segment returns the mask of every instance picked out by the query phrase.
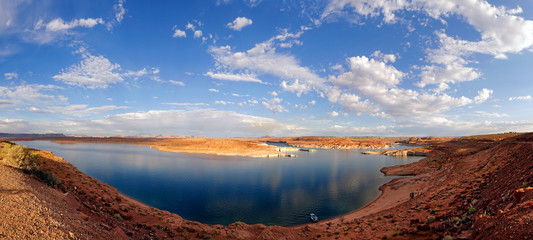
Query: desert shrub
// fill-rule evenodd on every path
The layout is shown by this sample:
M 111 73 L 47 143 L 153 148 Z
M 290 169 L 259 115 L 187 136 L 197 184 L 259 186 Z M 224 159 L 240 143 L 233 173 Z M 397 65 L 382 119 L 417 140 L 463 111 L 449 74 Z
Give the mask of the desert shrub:
M 52 187 L 61 185 L 61 181 L 57 179 L 57 177 L 52 173 L 46 171 L 40 168 L 36 168 L 36 169 L 27 172 L 34 175 L 40 179 L 48 185 Z
M 472 214 L 476 212 L 478 210 L 476 208 L 472 207 L 468 210 L 468 214 Z
M 34 175 L 50 186 L 54 187 L 60 185 L 61 183 L 54 174 L 46 171 L 40 167 L 40 162 L 36 154 L 30 152 L 29 148 L 11 143 L 5 143 L 0 151 L 0 157 L 4 163 L 9 166 L 23 170 L 25 173 Z
M 21 169 L 27 171 L 31 171 L 37 169 L 39 166 L 39 162 L 37 156 L 29 151 L 30 150 L 26 147 L 10 143 L 5 143 L 0 151 L 0 155 L 4 163 L 5 164 L 12 167 Z

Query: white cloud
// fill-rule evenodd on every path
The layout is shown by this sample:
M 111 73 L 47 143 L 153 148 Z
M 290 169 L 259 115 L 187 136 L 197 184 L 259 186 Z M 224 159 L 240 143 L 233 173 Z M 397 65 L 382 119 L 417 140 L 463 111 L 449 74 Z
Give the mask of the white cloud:
M 392 66 L 380 61 L 374 59 L 370 59 L 364 57 L 353 57 L 348 59 L 349 66 L 349 70 L 337 76 L 330 76 L 329 80 L 335 85 L 326 92 L 327 97 L 331 102 L 340 104 L 344 107 L 346 111 L 358 114 L 369 113 L 375 116 L 406 116 L 418 114 L 438 113 L 446 111 L 453 107 L 459 107 L 474 103 L 481 103 L 487 100 L 492 93 L 492 90 L 486 89 L 481 89 L 473 99 L 464 97 L 455 98 L 449 95 L 438 92 L 432 94 L 427 92 L 423 92 L 407 89 L 403 89 L 398 87 L 405 75 Z
M 482 90 L 478 91 L 478 95 L 474 98 L 474 101 L 477 103 L 481 103 L 486 101 L 490 97 L 493 92 L 493 90 L 491 90 L 483 88 Z
M 245 1 L 249 6 L 253 8 L 254 7 L 255 7 L 260 4 L 263 0 L 245 0 Z
M 102 56 L 94 56 L 90 54 L 82 54 L 82 61 L 78 64 L 62 70 L 60 74 L 53 76 L 54 79 L 58 80 L 70 85 L 86 87 L 90 89 L 103 88 L 108 88 L 112 84 L 120 82 L 124 80 L 118 70 L 120 70 L 120 65 L 111 63 L 108 59 Z
M 388 65 L 384 62 L 377 61 L 373 59 L 369 59 L 365 56 L 359 57 L 352 57 L 348 59 L 351 71 L 342 74 L 331 79 L 334 84 L 358 89 L 365 94 L 371 95 L 376 88 L 382 89 L 398 85 L 405 74 L 399 71 L 392 66 Z
M 228 27 L 236 31 L 240 31 L 243 28 L 252 24 L 253 22 L 252 20 L 245 17 L 238 17 L 232 22 L 227 24 L 227 28 Z
M 426 1 L 420 0 L 404 1 L 341 0 L 331 0 L 322 15 L 322 20 L 335 15 L 345 15 L 350 16 L 351 12 L 363 16 L 375 17 L 381 15 L 385 23 L 394 23 L 399 20 L 394 13 L 404 11 L 421 11 L 438 20 L 454 14 L 461 16 L 481 34 L 481 41 L 471 41 L 456 39 L 447 35 L 443 30 L 436 33 L 440 41 L 440 48 L 428 50 L 427 60 L 433 65 L 422 66 L 421 79 L 417 86 L 423 87 L 429 84 L 454 83 L 473 80 L 480 77 L 480 73 L 474 68 L 467 66 L 470 62 L 465 58 L 474 53 L 488 54 L 498 58 L 506 58 L 508 53 L 517 53 L 531 48 L 533 44 L 533 22 L 513 14 L 521 13 L 520 8 L 510 10 L 502 6 L 498 7 L 491 4 L 484 0 L 474 1 L 451 0 L 447 1 Z M 356 19 L 357 15 L 351 18 Z
M 62 18 L 57 18 L 44 25 L 45 24 L 41 21 L 40 21 L 36 24 L 35 29 L 38 30 L 42 27 L 44 26 L 47 31 L 55 32 L 58 31 L 64 31 L 72 29 L 78 27 L 82 27 L 91 28 L 99 24 L 104 24 L 104 21 L 100 18 L 82 18 L 73 20 L 69 22 L 65 22 Z
M 61 132 L 107 136 L 112 135 L 156 135 L 160 134 L 169 135 L 192 135 L 197 136 L 220 137 L 265 136 L 263 135 L 292 135 L 296 132 L 303 132 L 303 128 L 298 126 L 280 123 L 273 119 L 241 114 L 230 111 L 222 111 L 210 109 L 198 109 L 189 111 L 181 110 L 157 110 L 127 113 L 109 116 L 101 120 L 75 120 L 63 121 L 57 124 L 57 128 L 62 130 Z M 159 124 L 152 124 L 155 122 Z
M 195 31 L 194 32 L 193 38 L 194 36 L 194 38 L 198 38 L 202 37 L 203 33 L 201 30 L 197 30 Z
M 242 102 L 236 103 L 237 105 L 242 107 L 247 106 L 254 106 L 258 104 L 259 102 L 257 100 L 253 99 L 254 100 L 247 100 Z
M 251 95 L 243 95 L 234 93 L 232 94 L 231 95 L 231 96 L 238 97 L 248 97 Z
M 186 32 L 182 30 L 178 29 L 175 29 L 174 34 L 173 32 L 173 37 L 176 38 L 180 37 L 181 38 L 185 38 L 186 36 Z
M 121 76 L 126 77 L 132 77 L 137 78 L 148 75 L 149 73 L 147 69 L 145 68 L 142 69 L 137 71 L 133 71 L 129 70 L 122 74 L 121 75 Z
M 124 4 L 125 0 L 118 0 L 117 4 L 114 5 L 113 8 L 115 12 L 115 18 L 114 20 L 119 23 L 121 23 L 124 18 L 125 12 L 126 14 L 126 9 L 124 8 Z
M 189 23 L 184 27 L 189 30 L 193 30 L 194 31 L 195 30 L 195 26 L 193 24 Z
M 236 104 L 233 102 L 231 102 L 220 100 L 213 102 L 218 105 L 223 105 Z
M 437 92 L 432 94 L 427 92 L 404 89 L 398 87 L 406 74 L 385 62 L 394 62 L 397 58 L 377 52 L 373 54 L 382 60 L 370 59 L 364 56 L 353 57 L 348 59 L 349 69 L 336 76 L 331 76 L 326 80 L 302 66 L 292 56 L 278 53 L 274 49 L 272 38 L 245 52 L 232 52 L 230 46 L 213 47 L 209 50 L 219 67 L 274 75 L 283 79 L 281 86 L 283 90 L 293 92 L 299 95 L 313 90 L 325 97 L 331 102 L 343 106 L 345 111 L 359 115 L 366 113 L 381 117 L 404 116 L 415 114 L 423 114 L 444 112 L 452 108 L 474 103 L 480 103 L 488 99 L 493 90 L 484 89 L 479 92 L 477 96 L 472 99 L 465 97 L 455 97 Z
M 31 124 L 25 120 L 21 119 L 13 119 L 8 118 L 6 119 L 0 119 L 0 132 L 11 133 L 31 132 L 32 130 L 38 130 L 32 127 L 31 126 L 30 128 Z M 43 129 L 37 129 L 40 130 L 39 132 L 42 132 L 42 130 Z
M 331 111 L 333 112 L 328 113 L 328 116 L 333 117 L 338 117 L 339 115 L 339 113 L 335 111 Z
M 217 92 L 215 93 L 221 92 L 217 89 L 214 89 L 212 88 L 207 90 L 210 92 Z
M 272 111 L 273 112 L 277 112 L 279 113 L 284 112 L 288 112 L 287 108 L 286 110 L 282 105 L 279 104 L 282 102 L 282 99 L 278 98 L 273 98 L 267 101 L 263 101 L 262 104 L 264 107 Z
M 126 13 L 126 9 L 124 7 L 125 0 L 118 0 L 116 4 L 113 5 L 114 17 L 112 21 L 107 22 L 106 26 L 108 30 L 110 30 L 116 25 L 120 24 L 123 20 Z
M 337 136 L 377 136 L 375 135 L 384 136 L 390 136 L 396 134 L 395 127 L 391 126 L 386 126 L 380 125 L 382 126 L 368 127 L 358 127 L 348 126 L 334 125 L 328 128 L 315 130 L 314 135 Z
M 173 85 L 180 86 L 185 86 L 185 83 L 180 81 L 172 80 L 168 80 L 168 84 L 169 83 Z
M 230 46 L 214 47 L 210 47 L 209 51 L 220 66 L 227 68 L 244 70 L 266 74 L 271 74 L 286 80 L 282 82 L 282 89 L 295 92 L 299 95 L 314 89 L 319 89 L 323 88 L 324 80 L 307 68 L 300 66 L 297 61 L 293 56 L 276 53 L 275 48 L 272 47 L 271 43 L 266 42 L 258 44 L 253 48 L 245 52 L 232 52 Z
M 255 82 L 263 84 L 265 84 L 264 82 L 257 78 L 258 77 L 254 74 L 247 74 L 241 73 L 243 74 L 223 73 L 219 73 L 207 72 L 205 75 L 217 80 L 236 81 L 251 82 Z
M 18 77 L 18 73 L 14 72 L 10 72 L 12 73 L 4 73 L 4 77 L 6 80 L 10 80 L 17 79 Z
M 479 116 L 484 117 L 490 117 L 495 118 L 506 117 L 510 116 L 508 114 L 492 113 L 487 112 L 483 111 L 475 111 L 474 113 Z
M 5 33 L 8 29 L 12 28 L 15 22 L 15 19 L 17 15 L 19 7 L 19 5 L 24 4 L 24 2 L 22 1 L 0 1 L 0 33 Z
M 311 105 L 316 105 L 316 101 L 314 100 L 312 100 L 308 103 Z
M 529 95 L 525 96 L 521 96 L 511 97 L 508 99 L 509 101 L 522 100 L 529 100 L 533 99 L 533 97 Z
M 407 133 L 410 135 L 417 135 L 421 136 L 434 135 L 461 136 L 508 132 L 512 131 L 515 132 L 529 132 L 533 131 L 533 121 L 529 120 L 523 121 L 498 121 L 500 122 L 492 121 L 454 121 L 441 117 L 435 117 L 421 116 L 419 117 L 410 118 L 402 122 L 403 121 L 397 121 L 396 129 L 398 133 Z
M 32 112 L 41 113 L 52 113 L 61 114 L 80 117 L 91 115 L 99 114 L 101 113 L 119 109 L 125 109 L 129 107 L 122 106 L 108 105 L 97 107 L 89 107 L 85 104 L 80 104 L 76 105 L 72 105 L 57 107 L 59 106 L 48 107 L 44 109 L 40 109 L 33 107 L 28 108 L 28 111 Z
M 161 103 L 165 105 L 180 106 L 207 106 L 210 104 L 202 103 Z
M 36 105 L 57 104 L 65 102 L 67 99 L 63 96 L 51 95 L 46 92 L 52 92 L 61 89 L 57 86 L 53 85 L 26 84 L 24 84 L 13 87 L 8 87 L 0 86 L 0 101 L 4 101 L 4 103 L 20 104 L 25 105 Z M 5 104 L 0 104 L 0 105 L 7 105 Z
M 278 96 L 278 93 L 275 91 L 273 91 L 269 93 L 270 95 L 274 97 Z
M 396 55 L 392 54 L 385 54 L 378 50 L 374 52 L 370 55 L 375 59 L 377 59 L 385 63 L 389 63 L 388 62 L 392 63 L 396 62 Z

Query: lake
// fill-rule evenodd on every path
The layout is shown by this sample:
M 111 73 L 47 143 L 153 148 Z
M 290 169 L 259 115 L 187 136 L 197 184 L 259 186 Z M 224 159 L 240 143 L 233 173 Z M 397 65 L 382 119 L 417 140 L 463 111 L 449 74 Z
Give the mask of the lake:
M 239 221 L 251 224 L 261 223 L 268 225 L 290 226 L 309 222 L 309 214 L 314 213 L 322 220 L 345 214 L 362 207 L 370 202 L 380 194 L 378 187 L 394 178 L 386 177 L 379 171 L 382 167 L 408 163 L 421 159 L 421 157 L 398 158 L 380 155 L 362 155 L 360 150 L 331 150 L 319 149 L 315 152 L 295 152 L 298 158 L 257 158 L 162 152 L 149 147 L 123 144 L 93 143 L 59 144 L 47 141 L 26 141 L 17 143 L 28 147 L 50 151 L 68 161 L 87 174 L 118 189 L 122 193 L 154 207 L 175 213 L 186 219 L 211 224 L 228 224 Z

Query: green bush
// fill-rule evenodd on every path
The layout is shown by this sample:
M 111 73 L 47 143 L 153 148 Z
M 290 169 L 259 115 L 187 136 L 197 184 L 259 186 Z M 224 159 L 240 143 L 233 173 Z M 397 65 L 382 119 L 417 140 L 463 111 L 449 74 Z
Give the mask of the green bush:
M 472 207 L 468 210 L 468 214 L 472 214 L 476 212 L 478 210 L 476 208 Z
M 26 147 L 10 143 L 5 143 L 0 151 L 0 155 L 4 163 L 5 164 L 12 167 L 21 169 L 27 171 L 31 171 L 37 169 L 39 166 L 39 162 L 37 156 L 29 151 L 30 150 Z
M 37 177 L 47 184 L 52 187 L 61 185 L 61 181 L 58 180 L 56 176 L 52 173 L 46 171 L 40 168 L 38 168 L 31 171 L 29 171 L 27 172 L 34 175 Z
M 40 168 L 40 163 L 38 158 L 36 154 L 30 152 L 29 148 L 11 143 L 4 143 L 0 151 L 0 157 L 4 163 L 9 166 L 23 170 L 25 173 L 34 175 L 43 181 L 50 186 L 54 187 L 60 185 L 61 183 L 54 174 L 46 171 Z

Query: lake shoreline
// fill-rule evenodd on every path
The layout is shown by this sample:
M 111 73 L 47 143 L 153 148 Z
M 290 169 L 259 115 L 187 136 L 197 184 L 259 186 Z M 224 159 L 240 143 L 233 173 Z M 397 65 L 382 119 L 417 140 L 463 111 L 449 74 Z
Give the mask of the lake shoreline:
M 55 174 L 63 183 L 57 190 L 63 197 L 57 200 L 69 215 L 69 220 L 56 219 L 60 225 L 55 229 L 73 238 L 123 239 L 132 238 L 185 239 L 189 238 L 232 239 L 327 239 L 349 238 L 386 239 L 441 238 L 445 237 L 472 239 L 502 238 L 527 239 L 533 232 L 524 222 L 516 222 L 517 218 L 528 223 L 533 219 L 533 212 L 530 207 L 533 202 L 533 186 L 527 185 L 533 176 L 528 171 L 533 165 L 530 158 L 533 153 L 533 133 L 494 140 L 477 137 L 442 143 L 435 147 L 428 157 L 413 163 L 382 168 L 382 172 L 388 175 L 411 175 L 393 180 L 382 187 L 380 196 L 362 208 L 344 215 L 321 222 L 289 227 L 267 226 L 260 224 L 250 225 L 238 222 L 226 226 L 205 224 L 184 219 L 177 215 L 147 206 L 125 196 L 112 187 L 81 172 L 69 163 L 49 152 L 35 150 L 43 164 L 42 168 Z M 25 223 L 37 220 L 21 218 L 17 224 L 23 229 L 34 225 Z M 30 230 L 14 233 L 29 238 L 35 237 Z M 18 174 L 22 181 L 34 181 L 32 176 Z M 11 204 L 15 204 L 8 195 L 0 195 Z M 15 213 L 27 206 L 21 205 L 12 209 Z M 29 191 L 39 191 L 45 184 L 37 182 L 40 187 Z M 10 229 L 0 229 L 0 234 L 9 233 Z M 5 219 L 0 215 L 0 221 L 4 226 Z M 501 198 L 502 193 L 510 196 Z

